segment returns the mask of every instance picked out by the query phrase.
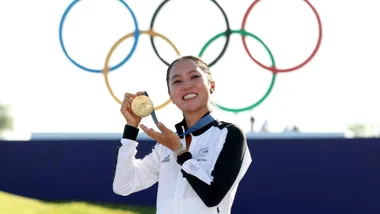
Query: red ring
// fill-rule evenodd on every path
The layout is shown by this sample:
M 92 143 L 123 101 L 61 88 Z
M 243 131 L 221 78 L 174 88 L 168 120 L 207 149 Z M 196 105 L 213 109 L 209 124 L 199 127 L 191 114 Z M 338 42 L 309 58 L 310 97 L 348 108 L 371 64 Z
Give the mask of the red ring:
M 246 42 L 245 37 L 246 36 L 242 35 L 242 41 L 245 49 L 248 54 L 253 61 L 263 68 L 271 71 L 275 73 L 282 72 L 290 72 L 298 69 L 304 66 L 311 61 L 311 59 L 315 56 L 319 49 L 321 44 L 322 38 L 322 25 L 320 17 L 317 11 L 313 6 L 308 0 L 304 0 L 311 8 L 313 11 L 317 19 L 319 31 L 319 35 L 317 44 L 314 50 L 310 56 L 303 62 L 297 66 L 291 68 L 283 69 L 279 69 L 275 67 L 269 67 L 264 65 L 255 59 L 251 54 L 248 48 Z M 252 9 L 259 1 L 260 0 L 255 0 L 249 7 L 246 12 L 243 19 L 242 26 L 241 28 L 244 30 L 245 26 L 248 16 Z

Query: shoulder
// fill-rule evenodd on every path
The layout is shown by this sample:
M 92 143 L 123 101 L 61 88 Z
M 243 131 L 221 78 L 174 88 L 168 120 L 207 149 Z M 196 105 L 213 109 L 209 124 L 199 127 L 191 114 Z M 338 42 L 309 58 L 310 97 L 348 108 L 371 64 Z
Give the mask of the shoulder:
M 242 160 L 246 152 L 248 146 L 247 144 L 246 135 L 242 128 L 239 126 L 233 123 L 223 121 L 219 121 L 217 126 L 217 130 L 220 130 L 220 135 L 218 142 L 218 146 L 221 150 L 220 155 L 224 158 L 229 159 L 230 162 L 233 159 L 238 160 Z
M 245 133 L 241 127 L 233 123 L 222 121 L 216 121 L 216 122 L 215 126 L 219 129 L 221 130 L 225 130 L 227 133 L 227 137 L 234 137 L 241 138 L 245 138 Z
M 218 135 L 219 140 L 218 140 L 220 145 L 225 145 L 223 146 L 229 145 L 231 144 L 235 146 L 238 145 L 244 146 L 246 143 L 246 135 L 242 128 L 234 123 L 222 121 L 214 121 L 214 130 L 215 128 L 214 134 Z

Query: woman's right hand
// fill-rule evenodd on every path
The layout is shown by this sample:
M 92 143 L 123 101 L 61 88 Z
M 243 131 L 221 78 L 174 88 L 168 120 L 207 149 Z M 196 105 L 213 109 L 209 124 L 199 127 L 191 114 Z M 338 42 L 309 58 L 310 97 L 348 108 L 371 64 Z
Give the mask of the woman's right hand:
M 142 118 L 134 114 L 131 108 L 131 103 L 132 101 L 136 96 L 143 95 L 143 92 L 137 92 L 136 94 L 126 93 L 125 94 L 124 99 L 122 103 L 120 111 L 126 120 L 127 124 L 134 127 L 138 128 Z

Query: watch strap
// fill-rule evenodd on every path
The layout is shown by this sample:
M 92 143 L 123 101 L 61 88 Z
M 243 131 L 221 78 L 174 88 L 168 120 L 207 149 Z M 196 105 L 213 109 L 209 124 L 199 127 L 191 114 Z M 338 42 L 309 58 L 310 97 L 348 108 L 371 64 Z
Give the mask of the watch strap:
M 179 156 L 177 155 L 184 151 L 186 151 L 186 149 L 182 144 L 181 147 L 178 149 L 174 151 L 174 155 L 177 156 Z

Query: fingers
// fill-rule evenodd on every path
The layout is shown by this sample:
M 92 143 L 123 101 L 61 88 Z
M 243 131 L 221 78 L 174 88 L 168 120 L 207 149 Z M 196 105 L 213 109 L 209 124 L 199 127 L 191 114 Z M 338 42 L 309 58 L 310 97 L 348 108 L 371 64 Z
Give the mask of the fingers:
M 131 102 L 133 98 L 136 95 L 134 95 L 130 93 L 125 93 L 121 108 L 121 111 L 126 111 L 126 110 L 130 111 L 131 110 L 130 105 L 131 107 Z
M 156 140 L 157 141 L 161 141 L 159 140 L 160 138 L 160 137 L 162 134 L 153 130 L 152 128 L 147 128 L 145 125 L 141 124 L 140 127 L 148 136 Z
M 140 91 L 136 93 L 136 96 L 144 95 L 144 92 L 142 91 Z
M 160 122 L 157 124 L 160 130 L 164 133 L 168 133 L 173 132 L 165 126 L 162 122 Z
M 137 96 L 142 95 L 145 93 L 142 91 L 140 91 L 135 94 L 129 93 L 125 93 L 124 96 L 123 103 L 122 101 L 121 111 L 127 111 L 125 110 L 131 111 L 131 104 L 132 100 Z

